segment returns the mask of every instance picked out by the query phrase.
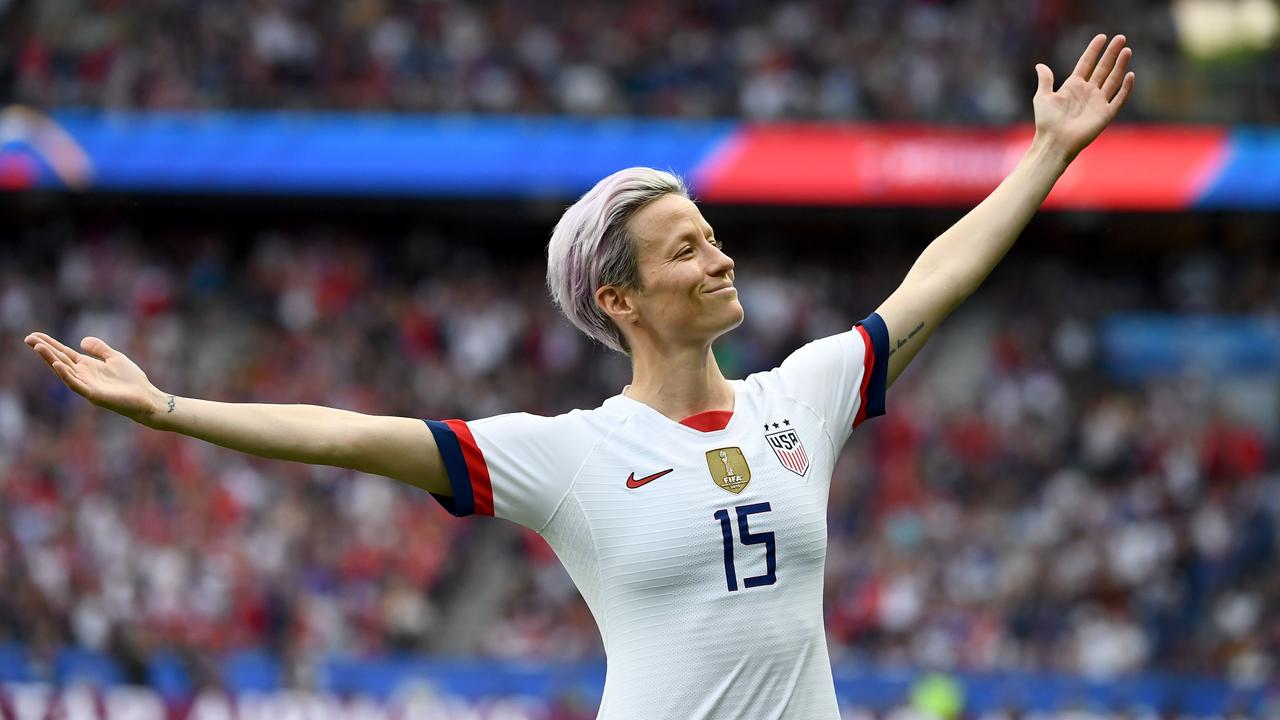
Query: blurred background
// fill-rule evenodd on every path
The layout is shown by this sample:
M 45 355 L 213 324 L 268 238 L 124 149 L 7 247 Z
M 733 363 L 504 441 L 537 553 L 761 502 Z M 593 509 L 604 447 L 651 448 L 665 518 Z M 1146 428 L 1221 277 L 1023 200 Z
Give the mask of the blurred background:
M 825 623 L 844 718 L 1280 717 L 1280 473 L 1280 49 L 1280 8 L 1271 0 L 1072 2 L 1061 0 L 524 3 L 433 0 L 0 0 L 0 619 L 0 718 L 24 718 L 594 718 L 605 671 L 598 629 L 557 559 L 537 535 L 501 521 L 451 518 L 421 491 L 349 471 L 260 460 L 131 424 L 73 396 L 20 340 L 39 328 L 71 344 L 92 333 L 128 353 L 163 391 L 215 400 L 323 404 L 369 413 L 467 419 L 520 410 L 549 415 L 597 405 L 629 381 L 627 361 L 592 345 L 557 315 L 544 290 L 545 243 L 561 210 L 606 173 L 639 163 L 681 172 L 734 259 L 747 321 L 715 348 L 729 378 L 771 367 L 806 340 L 846 329 L 891 294 L 921 250 L 998 183 L 1029 141 L 1035 62 L 1049 62 L 1061 82 L 1092 34 L 1124 32 L 1135 51 L 1136 90 L 1116 124 L 1079 158 L 1004 263 L 945 325 L 888 394 L 888 414 L 855 432 L 834 473 L 830 503 Z

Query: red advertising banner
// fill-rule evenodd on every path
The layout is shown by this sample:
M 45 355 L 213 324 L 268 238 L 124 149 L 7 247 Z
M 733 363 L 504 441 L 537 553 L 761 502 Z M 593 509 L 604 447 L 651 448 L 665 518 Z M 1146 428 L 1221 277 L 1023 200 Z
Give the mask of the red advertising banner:
M 701 165 L 697 186 L 699 197 L 712 202 L 831 205 L 932 206 L 971 205 L 983 199 L 1013 168 L 1030 143 L 1034 131 L 1029 125 L 1000 130 L 903 126 L 797 125 L 745 126 Z M 1227 132 L 1219 127 L 1112 126 L 1076 159 L 1044 204 L 1048 208 L 1186 209 L 1220 173 L 1227 159 Z

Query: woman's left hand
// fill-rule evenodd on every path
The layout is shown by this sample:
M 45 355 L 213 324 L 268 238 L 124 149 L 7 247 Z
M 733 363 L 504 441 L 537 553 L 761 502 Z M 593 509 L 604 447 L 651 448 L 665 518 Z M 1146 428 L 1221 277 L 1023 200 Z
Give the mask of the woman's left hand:
M 1133 51 L 1125 46 L 1126 38 L 1117 34 L 1108 45 L 1105 35 L 1099 34 L 1089 43 L 1072 73 L 1057 91 L 1053 89 L 1054 80 L 1052 70 L 1044 64 L 1035 65 L 1040 82 L 1033 101 L 1037 139 L 1047 142 L 1069 162 L 1101 133 L 1114 118 L 1129 96 L 1134 83 L 1135 73 L 1126 71 Z

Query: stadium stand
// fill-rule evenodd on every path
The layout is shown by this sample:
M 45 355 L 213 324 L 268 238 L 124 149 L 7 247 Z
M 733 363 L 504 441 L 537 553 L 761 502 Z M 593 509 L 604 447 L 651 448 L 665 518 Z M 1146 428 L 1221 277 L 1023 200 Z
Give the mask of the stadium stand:
M 1280 119 L 1280 79 L 1267 69 L 1278 62 L 1275 44 L 1234 49 L 1221 58 L 1190 54 L 1178 31 L 1196 21 L 1174 16 L 1177 3 L 972 0 L 968 2 L 703 2 L 565 2 L 546 7 L 516 2 L 365 0 L 337 3 L 257 1 L 136 3 L 46 0 L 0 3 L 0 95 L 35 107 L 352 109 L 444 112 L 745 118 L 759 120 L 798 118 L 1000 124 L 1029 119 L 1034 63 L 1071 64 L 1087 38 L 1099 31 L 1123 31 L 1141 52 L 1141 81 L 1123 120 L 1271 123 Z M 1240 22 L 1274 34 L 1275 13 Z
M 834 661 L 966 670 L 1061 670 L 1104 679 L 1148 669 L 1221 673 L 1242 681 L 1264 679 L 1277 667 L 1280 584 L 1274 572 L 1280 487 L 1275 471 L 1275 425 L 1242 418 L 1222 396 L 1224 379 L 1186 373 L 1126 385 L 1104 373 L 1099 328 L 1107 314 L 1127 310 L 1276 315 L 1275 252 L 1237 236 L 1234 257 L 1200 243 L 1163 257 L 1155 274 L 1130 260 L 1103 271 L 1074 255 L 1028 249 L 997 274 L 890 392 L 890 413 L 855 436 L 833 480 L 826 608 Z M 37 661 L 67 644 L 104 652 L 124 668 L 140 668 L 149 652 L 179 652 L 198 667 L 224 651 L 262 648 L 291 659 L 338 651 L 367 656 L 441 648 L 450 632 L 455 648 L 503 658 L 566 660 L 596 657 L 601 651 L 594 622 L 545 543 L 510 526 L 484 549 L 474 522 L 451 519 L 423 492 L 346 471 L 267 462 L 135 426 L 79 401 L 25 354 L 0 354 L 0 570 L 0 637 L 23 644 Z M 598 403 L 626 382 L 625 365 L 578 337 L 544 298 L 538 260 L 500 260 L 485 246 L 414 229 L 389 238 L 335 225 L 273 228 L 246 240 L 230 230 L 141 235 L 130 224 L 49 222 L 23 231 L 0 278 L 0 339 L 13 345 L 33 326 L 111 338 L 164 389 L 212 399 L 329 404 L 365 412 L 436 417 L 480 417 L 521 408 L 549 414 Z M 737 259 L 748 322 L 718 347 L 728 371 L 739 375 L 772 365 L 802 338 L 837 331 L 871 308 L 908 258 L 871 228 L 859 253 L 878 269 L 861 271 L 780 255 L 775 243 L 748 243 Z M 502 618 L 445 629 L 460 589 Z M 476 600 L 466 571 L 484 553 L 486 575 L 508 578 Z M 1109 243 L 1125 230 L 1100 231 Z

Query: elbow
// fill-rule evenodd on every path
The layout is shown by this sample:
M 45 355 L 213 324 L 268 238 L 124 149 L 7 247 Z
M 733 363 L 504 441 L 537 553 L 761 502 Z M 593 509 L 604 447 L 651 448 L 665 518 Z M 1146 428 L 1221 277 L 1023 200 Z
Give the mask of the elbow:
M 939 321 L 965 300 L 980 284 L 983 278 L 970 275 L 962 271 L 958 272 L 952 269 L 941 269 L 909 279 L 910 283 L 908 295 L 921 301 L 925 307 L 937 308 L 932 320 Z M 906 281 L 903 286 L 909 286 Z

